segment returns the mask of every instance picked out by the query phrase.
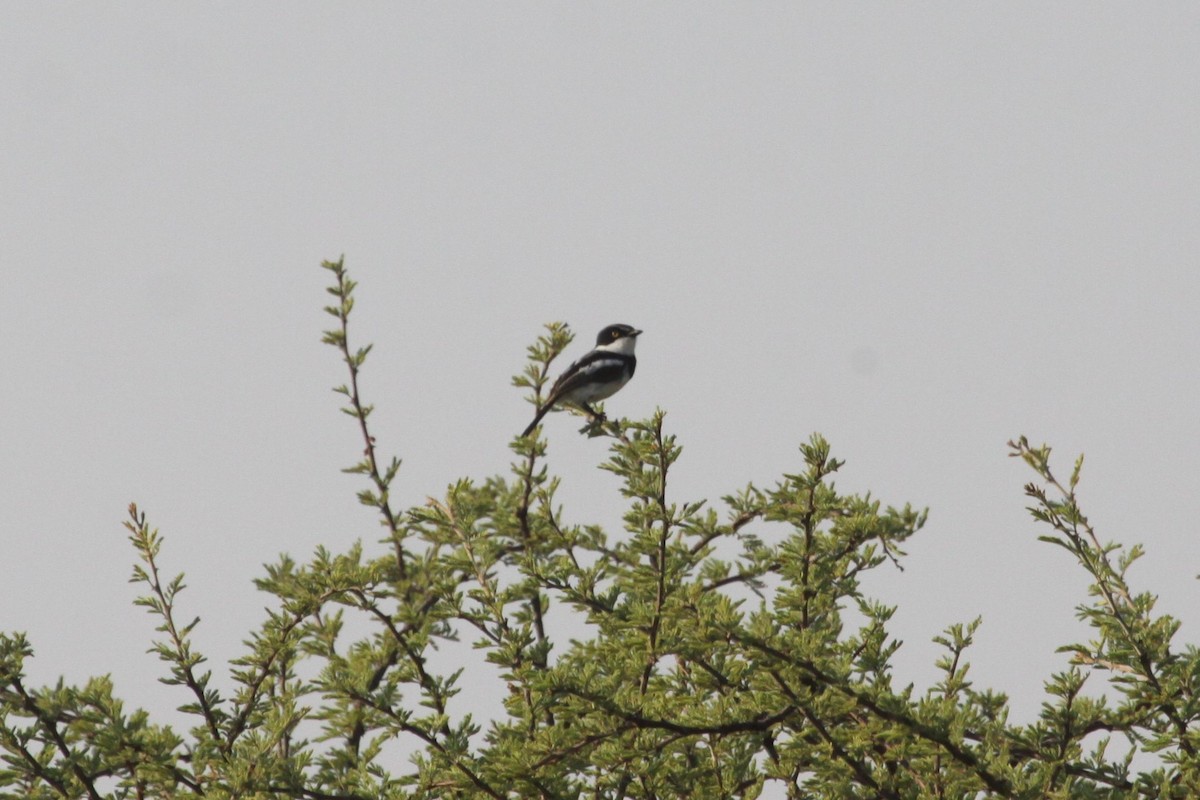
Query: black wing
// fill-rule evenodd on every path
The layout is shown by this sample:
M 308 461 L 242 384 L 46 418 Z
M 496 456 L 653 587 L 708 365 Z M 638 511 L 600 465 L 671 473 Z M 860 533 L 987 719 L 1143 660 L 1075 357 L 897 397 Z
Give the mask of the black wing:
M 548 398 L 547 405 L 552 405 L 567 397 L 577 390 L 589 384 L 602 384 L 619 381 L 624 377 L 631 377 L 636 363 L 634 357 L 600 350 L 594 350 L 575 362 L 557 379 Z

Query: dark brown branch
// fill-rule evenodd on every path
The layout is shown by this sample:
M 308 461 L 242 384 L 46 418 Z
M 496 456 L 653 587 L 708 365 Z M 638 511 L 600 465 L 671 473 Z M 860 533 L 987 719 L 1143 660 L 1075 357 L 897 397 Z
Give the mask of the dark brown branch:
M 25 689 L 19 677 L 14 675 L 11 680 L 11 684 L 20 698 L 24 709 L 35 718 L 50 737 L 59 753 L 69 767 L 71 772 L 84 788 L 91 800 L 101 800 L 101 795 L 94 785 L 94 776 L 89 776 L 76 761 L 75 757 L 60 731 L 54 717 L 44 713 L 35 700 Z M 64 796 L 69 796 L 69 792 L 63 792 Z

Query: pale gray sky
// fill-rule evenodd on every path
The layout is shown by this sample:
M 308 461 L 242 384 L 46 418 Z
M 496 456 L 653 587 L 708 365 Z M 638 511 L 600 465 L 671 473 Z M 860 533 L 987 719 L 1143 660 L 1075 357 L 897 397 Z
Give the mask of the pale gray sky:
M 884 571 L 868 588 L 899 609 L 900 677 L 929 685 L 935 653 L 927 641 L 949 623 L 985 615 L 972 668 L 976 683 L 1011 692 L 1019 720 L 1037 713 L 1043 678 L 1066 662 L 1054 648 L 1087 635 L 1072 613 L 1087 583 L 1063 552 L 1038 542 L 1020 488 L 1032 475 L 1006 455 L 1005 440 L 1022 433 L 1055 444 L 1063 471 L 1085 450 L 1083 499 L 1102 536 L 1148 546 L 1133 582 L 1161 593 L 1161 610 L 1195 618 L 1200 547 L 1193 523 L 1200 466 L 1198 392 L 1200 205 L 1200 12 L 1193 5 L 1040 4 L 479 4 L 5 4 L 0 36 L 0 234 L 2 360 L 0 630 L 28 630 L 39 653 L 32 670 L 40 681 L 110 672 L 130 704 L 170 709 L 183 698 L 153 682 L 164 670 L 146 650 L 154 627 L 126 582 L 134 555 L 120 526 L 127 502 L 138 501 L 166 536 L 163 564 L 189 572 L 184 611 L 204 614 L 197 645 L 219 662 L 238 654 L 265 601 L 250 585 L 265 561 L 378 536 L 373 517 L 354 503 L 357 480 L 339 473 L 362 449 L 329 387 L 344 380 L 333 351 L 319 344 L 326 277 L 318 262 L 343 254 L 361 286 L 352 335 L 377 345 L 364 377 L 381 448 L 404 457 L 399 501 L 417 504 L 458 477 L 503 473 L 531 410 L 508 382 L 544 321 L 568 320 L 580 334 L 573 358 L 605 323 L 643 326 L 637 378 L 608 404 L 610 413 L 643 418 L 660 405 L 686 449 L 672 485 L 679 499 L 711 498 L 798 467 L 798 443 L 820 430 L 847 462 L 839 486 L 932 508 L 902 573 Z M 575 436 L 576 421 L 553 415 L 546 426 L 568 513 L 620 533 L 616 480 L 600 470 L 605 444 Z

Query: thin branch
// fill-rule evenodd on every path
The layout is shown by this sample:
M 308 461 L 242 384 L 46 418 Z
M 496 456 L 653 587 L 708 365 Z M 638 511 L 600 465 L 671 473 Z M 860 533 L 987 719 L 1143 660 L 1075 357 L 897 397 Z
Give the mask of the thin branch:
M 101 800 L 101 796 L 94 783 L 94 777 L 84 772 L 59 729 L 55 718 L 44 713 L 35 700 L 25 689 L 19 676 L 13 676 L 10 681 L 17 694 L 21 698 L 24 709 L 37 720 L 42 727 L 49 735 L 56 748 L 74 776 L 84 788 L 91 800 Z M 68 796 L 68 792 L 63 792 L 64 796 Z
M 366 472 L 377 492 L 374 505 L 382 515 L 393 539 L 399 577 L 403 580 L 407 575 L 406 556 L 401 543 L 401 529 L 398 517 L 391 508 L 389 496 L 390 480 L 395 470 L 395 465 L 389 470 L 386 478 L 380 470 L 376 454 L 375 437 L 370 433 L 367 419 L 373 407 L 362 404 L 358 381 L 360 367 L 370 349 L 370 345 L 352 354 L 349 344 L 348 325 L 350 312 L 353 307 L 353 290 L 356 284 L 350 280 L 340 261 L 324 263 L 326 267 L 333 271 L 337 280 L 337 286 L 328 290 L 342 301 L 339 305 L 325 308 L 339 321 L 340 330 L 326 333 L 325 341 L 336 346 L 341 353 L 350 375 L 349 385 L 345 392 L 350 404 L 351 414 L 358 422 L 364 445 Z

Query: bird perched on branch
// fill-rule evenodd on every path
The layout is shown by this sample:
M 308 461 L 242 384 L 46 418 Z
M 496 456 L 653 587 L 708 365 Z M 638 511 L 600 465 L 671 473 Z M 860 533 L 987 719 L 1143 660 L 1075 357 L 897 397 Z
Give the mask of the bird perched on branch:
M 548 397 L 522 435 L 527 437 L 554 406 L 565 403 L 578 406 L 593 416 L 602 419 L 603 415 L 595 411 L 589 404 L 610 397 L 623 387 L 633 376 L 636 366 L 634 351 L 637 338 L 643 331 L 624 324 L 616 324 L 605 327 L 598 335 L 595 348 L 571 365 L 555 382 Z

